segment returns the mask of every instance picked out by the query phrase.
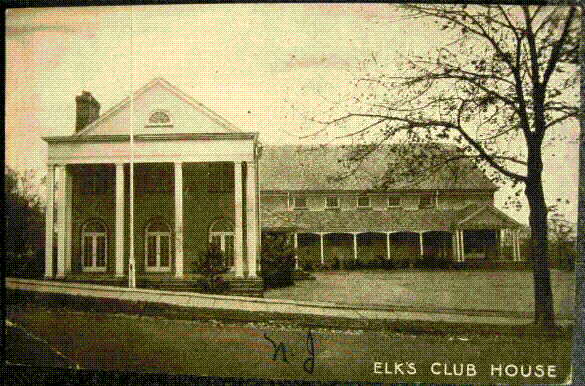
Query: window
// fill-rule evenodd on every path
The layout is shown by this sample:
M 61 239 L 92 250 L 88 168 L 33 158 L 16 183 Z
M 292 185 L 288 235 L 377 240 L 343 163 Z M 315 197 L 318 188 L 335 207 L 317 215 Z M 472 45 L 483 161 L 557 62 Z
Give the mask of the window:
M 225 261 L 225 265 L 229 267 L 234 267 L 234 238 L 233 225 L 226 219 L 222 218 L 222 219 L 217 220 L 210 226 L 209 237 L 209 242 L 219 248 L 224 253 Z
M 329 208 L 338 208 L 339 206 L 339 202 L 338 197 L 327 197 L 326 200 L 326 207 Z
M 82 270 L 90 272 L 106 272 L 106 257 L 107 247 L 106 242 L 107 236 L 106 227 L 99 221 L 94 220 L 85 224 L 82 228 L 81 238 L 82 248 Z
M 368 196 L 361 196 L 357 198 L 357 204 L 358 208 L 369 208 L 370 206 L 370 197 Z
M 294 210 L 295 209 L 305 209 L 307 208 L 307 204 L 306 197 L 293 197 L 292 202 Z
M 419 209 L 426 208 L 430 208 L 434 207 L 433 203 L 433 196 L 431 195 L 424 195 L 420 197 L 419 205 Z
M 171 243 L 171 236 L 170 227 L 165 223 L 159 220 L 154 220 L 146 227 L 145 234 L 145 270 L 153 272 L 163 272 L 170 271 Z
M 208 192 L 221 192 L 225 193 L 234 192 L 235 179 L 234 172 L 234 164 L 230 162 L 216 162 L 208 164 Z
M 391 207 L 399 207 L 400 205 L 400 196 L 391 195 L 389 196 L 388 197 L 388 206 Z
M 169 112 L 165 110 L 156 110 L 149 116 L 148 121 L 145 127 L 171 127 L 172 123 Z

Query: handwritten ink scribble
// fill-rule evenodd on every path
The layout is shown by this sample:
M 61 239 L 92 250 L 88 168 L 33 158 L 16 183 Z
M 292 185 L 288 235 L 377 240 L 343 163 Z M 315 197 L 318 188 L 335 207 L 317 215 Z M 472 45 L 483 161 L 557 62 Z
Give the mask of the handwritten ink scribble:
M 315 364 L 314 345 L 314 340 L 312 335 L 312 331 L 309 329 L 306 340 L 306 348 L 308 356 L 307 357 L 303 364 L 303 370 L 311 375 L 313 373 Z M 272 358 L 273 361 L 276 361 L 279 356 L 279 353 L 281 353 L 281 357 L 283 362 L 288 362 L 286 355 L 286 345 L 282 342 L 277 343 L 268 336 L 267 333 L 264 333 L 264 338 L 270 342 L 274 350 Z M 290 356 L 294 356 L 292 352 L 288 352 Z

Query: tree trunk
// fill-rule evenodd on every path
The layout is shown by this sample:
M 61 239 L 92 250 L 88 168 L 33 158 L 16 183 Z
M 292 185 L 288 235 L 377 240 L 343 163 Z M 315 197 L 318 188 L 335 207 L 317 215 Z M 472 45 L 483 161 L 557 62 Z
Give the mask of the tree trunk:
M 554 320 L 553 303 L 550 271 L 548 267 L 547 250 L 548 243 L 547 230 L 547 210 L 542 183 L 542 162 L 540 148 L 536 149 L 532 148 L 529 143 L 528 169 L 525 194 L 528 200 L 530 212 L 529 219 L 529 223 L 531 232 L 530 253 L 533 266 L 534 296 L 535 309 L 534 316 L 534 323 L 539 326 L 545 328 L 549 328 L 555 325 Z

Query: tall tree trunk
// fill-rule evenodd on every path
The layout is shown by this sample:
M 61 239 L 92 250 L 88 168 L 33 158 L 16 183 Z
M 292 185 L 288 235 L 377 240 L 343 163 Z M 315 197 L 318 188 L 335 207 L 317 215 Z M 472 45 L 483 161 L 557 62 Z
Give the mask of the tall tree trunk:
M 534 323 L 542 327 L 547 328 L 554 326 L 554 318 L 553 303 L 550 271 L 548 267 L 547 252 L 548 241 L 547 232 L 547 211 L 542 182 L 542 164 L 541 153 L 538 145 L 534 144 L 529 144 L 528 165 L 528 169 L 525 194 L 527 198 L 530 210 L 529 221 L 531 233 L 530 254 L 533 265 L 534 297 L 535 308 L 534 319 Z

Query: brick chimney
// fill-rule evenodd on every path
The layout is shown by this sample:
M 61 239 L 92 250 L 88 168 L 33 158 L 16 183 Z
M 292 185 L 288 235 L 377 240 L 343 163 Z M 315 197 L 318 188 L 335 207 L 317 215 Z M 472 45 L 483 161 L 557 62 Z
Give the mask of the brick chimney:
M 100 105 L 98 101 L 87 91 L 83 91 L 81 95 L 76 96 L 76 124 L 75 131 L 77 132 L 81 130 L 88 125 L 94 121 L 99 117 L 99 113 Z

